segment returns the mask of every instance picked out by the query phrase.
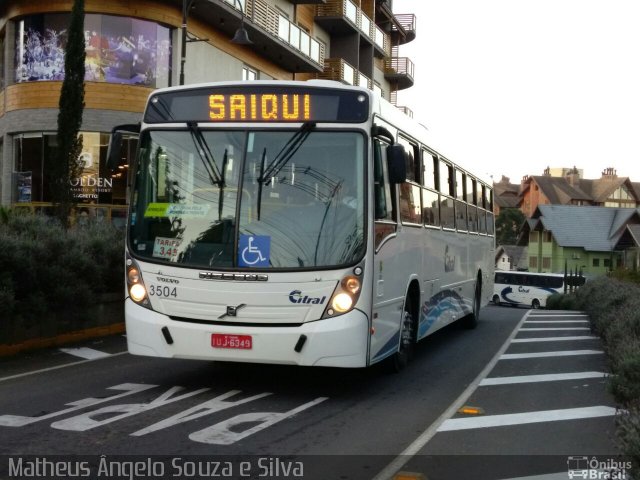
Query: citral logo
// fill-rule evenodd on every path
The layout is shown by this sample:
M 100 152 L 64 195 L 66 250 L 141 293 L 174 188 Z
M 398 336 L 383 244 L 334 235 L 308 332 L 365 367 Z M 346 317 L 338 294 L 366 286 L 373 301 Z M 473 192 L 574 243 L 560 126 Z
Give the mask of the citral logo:
M 289 298 L 290 302 L 296 304 L 301 304 L 299 303 L 308 304 L 322 304 L 326 301 L 326 296 L 321 297 L 315 297 L 303 296 L 301 290 L 295 290 L 289 293 Z

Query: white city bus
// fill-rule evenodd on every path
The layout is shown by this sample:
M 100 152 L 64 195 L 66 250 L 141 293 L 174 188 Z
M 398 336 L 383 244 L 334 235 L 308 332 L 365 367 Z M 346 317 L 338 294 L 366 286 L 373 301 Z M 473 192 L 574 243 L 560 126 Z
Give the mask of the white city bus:
M 494 235 L 491 187 L 430 149 L 426 129 L 368 90 L 327 81 L 258 81 L 214 83 L 162 89 L 151 93 L 141 124 L 114 128 L 109 156 L 112 166 L 119 156 L 119 145 L 126 130 L 139 132 L 138 154 L 134 164 L 126 247 L 126 294 L 125 311 L 128 347 L 132 354 L 164 357 L 342 367 L 365 367 L 390 357 L 401 368 L 416 342 L 449 323 L 462 319 L 467 326 L 475 327 L 480 307 L 490 301 L 493 290 Z
M 542 307 L 546 307 L 547 298 L 554 293 L 564 293 L 564 274 L 550 273 L 535 273 L 523 271 L 495 271 L 493 303 L 497 305 L 528 306 L 537 309 Z

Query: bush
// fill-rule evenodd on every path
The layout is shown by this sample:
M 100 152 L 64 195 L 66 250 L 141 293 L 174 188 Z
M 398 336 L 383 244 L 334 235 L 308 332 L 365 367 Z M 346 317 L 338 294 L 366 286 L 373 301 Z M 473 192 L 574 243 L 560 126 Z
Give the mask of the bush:
M 91 318 L 90 307 L 94 305 L 103 293 L 122 292 L 124 273 L 123 257 L 124 249 L 124 234 L 109 224 L 95 223 L 67 230 L 51 219 L 43 216 L 18 215 L 5 212 L 0 223 L 0 302 L 3 312 L 1 316 L 0 343 L 8 343 L 19 336 L 18 332 L 42 329 L 44 320 L 68 326 L 65 330 L 81 328 L 83 323 Z
M 583 308 L 581 300 L 575 293 L 571 293 L 567 294 L 553 294 L 547 298 L 546 308 L 550 309 L 565 310 L 582 310 Z

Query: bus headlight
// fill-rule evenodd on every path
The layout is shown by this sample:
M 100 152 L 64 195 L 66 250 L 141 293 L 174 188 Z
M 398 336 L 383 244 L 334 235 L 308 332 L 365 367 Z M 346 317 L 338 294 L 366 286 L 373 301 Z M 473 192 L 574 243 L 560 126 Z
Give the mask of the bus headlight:
M 127 253 L 126 260 L 126 274 L 127 290 L 131 299 L 136 303 L 147 308 L 151 308 L 151 307 L 146 288 L 143 281 L 141 272 L 135 261 Z
M 147 296 L 145 287 L 141 283 L 137 283 L 132 285 L 129 289 L 130 296 L 135 302 L 139 303 L 143 301 Z
M 353 305 L 353 300 L 349 294 L 345 293 L 340 293 L 335 295 L 332 300 L 331 305 L 334 310 L 339 313 L 344 313 L 350 310 Z
M 354 269 L 353 274 L 347 275 L 341 279 L 334 292 L 322 317 L 323 318 L 331 317 L 349 312 L 354 308 L 359 298 L 361 290 L 363 273 L 363 268 L 359 266 Z

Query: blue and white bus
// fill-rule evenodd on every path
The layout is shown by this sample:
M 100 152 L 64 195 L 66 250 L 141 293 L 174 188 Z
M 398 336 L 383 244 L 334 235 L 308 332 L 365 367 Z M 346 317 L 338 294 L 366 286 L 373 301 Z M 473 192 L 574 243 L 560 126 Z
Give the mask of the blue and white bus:
M 341 367 L 365 367 L 389 358 L 399 367 L 404 366 L 416 342 L 451 322 L 461 320 L 469 327 L 475 326 L 481 306 L 489 302 L 493 291 L 494 230 L 491 186 L 433 149 L 426 129 L 369 90 L 326 81 L 255 81 L 202 84 L 156 90 L 150 95 L 141 124 L 114 129 L 109 155 L 112 166 L 116 164 L 123 133 L 139 135 L 138 155 L 134 165 L 126 243 L 126 294 L 125 311 L 128 347 L 133 354 L 163 357 Z
M 554 293 L 564 293 L 565 277 L 563 274 L 550 273 L 535 273 L 523 271 L 495 271 L 493 303 L 497 305 L 526 306 L 536 309 L 546 307 L 547 298 Z M 579 277 L 575 277 L 577 281 Z

